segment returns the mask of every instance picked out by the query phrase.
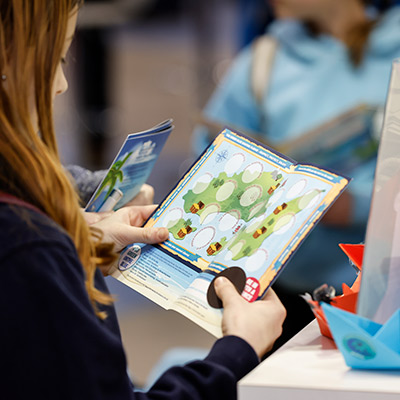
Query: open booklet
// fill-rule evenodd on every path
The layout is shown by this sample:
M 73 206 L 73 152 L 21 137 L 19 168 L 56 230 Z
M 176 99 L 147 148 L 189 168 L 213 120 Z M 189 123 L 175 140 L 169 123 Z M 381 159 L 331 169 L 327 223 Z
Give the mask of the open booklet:
M 163 147 L 167 139 L 173 128 L 172 119 L 168 119 L 149 129 L 141 132 L 129 134 L 123 144 L 106 175 L 99 185 L 86 206 L 85 211 L 95 212 L 115 210 L 123 206 L 133 199 L 139 192 L 142 185 L 146 182 Z
M 132 244 L 122 252 L 117 267 L 111 275 L 166 309 L 172 309 L 184 315 L 217 337 L 222 336 L 220 303 L 210 283 L 219 274 L 225 275 L 233 281 L 238 290 L 246 300 L 253 301 L 261 297 L 275 280 L 295 251 L 327 209 L 341 193 L 349 182 L 347 178 L 315 166 L 298 163 L 240 134 L 225 129 L 209 146 L 158 207 L 145 226 L 167 227 L 170 234 L 167 241 L 159 245 Z

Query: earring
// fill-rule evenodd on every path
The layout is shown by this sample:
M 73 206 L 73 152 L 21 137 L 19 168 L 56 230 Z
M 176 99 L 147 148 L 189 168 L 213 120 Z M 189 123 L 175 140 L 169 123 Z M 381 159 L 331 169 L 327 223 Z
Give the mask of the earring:
M 1 76 L 1 80 L 4 81 L 6 81 L 7 77 L 5 74 L 2 74 Z

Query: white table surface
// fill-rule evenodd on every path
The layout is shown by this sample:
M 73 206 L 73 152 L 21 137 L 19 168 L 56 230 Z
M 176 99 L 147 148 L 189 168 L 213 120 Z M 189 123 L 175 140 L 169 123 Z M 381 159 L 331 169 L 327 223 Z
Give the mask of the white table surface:
M 277 399 L 314 400 L 373 400 L 400 399 L 400 371 L 385 371 L 355 370 L 348 367 L 333 341 L 321 335 L 316 320 L 314 320 L 281 348 L 240 381 L 238 387 L 238 400 Z

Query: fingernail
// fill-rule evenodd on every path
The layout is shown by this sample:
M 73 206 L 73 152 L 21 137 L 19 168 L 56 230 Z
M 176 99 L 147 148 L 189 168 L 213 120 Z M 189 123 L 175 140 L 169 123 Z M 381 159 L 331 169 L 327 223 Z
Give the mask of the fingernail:
M 217 277 L 219 278 L 215 279 L 214 284 L 215 287 L 219 287 L 226 283 L 227 279 L 224 277 Z

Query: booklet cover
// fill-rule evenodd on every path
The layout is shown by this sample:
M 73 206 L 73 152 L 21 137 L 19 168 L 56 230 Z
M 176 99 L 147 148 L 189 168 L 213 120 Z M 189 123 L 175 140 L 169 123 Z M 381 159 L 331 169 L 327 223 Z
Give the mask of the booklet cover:
M 167 139 L 173 128 L 172 123 L 172 119 L 168 119 L 153 127 L 145 131 L 128 135 L 102 182 L 99 185 L 86 207 L 84 211 L 97 212 L 115 210 L 123 206 L 133 199 L 139 192 L 142 185 L 146 182 L 163 147 Z
M 133 244 L 122 252 L 116 269 L 112 276 L 144 295 L 166 309 L 172 309 L 184 315 L 217 337 L 222 336 L 220 303 L 213 290 L 212 280 L 219 274 L 225 275 L 233 281 L 238 290 L 246 300 L 253 301 L 262 297 L 268 288 L 275 280 L 295 251 L 327 209 L 348 185 L 349 179 L 319 167 L 298 163 L 238 133 L 225 129 L 210 145 L 159 206 L 144 226 L 166 226 L 170 233 L 168 240 L 160 245 Z

